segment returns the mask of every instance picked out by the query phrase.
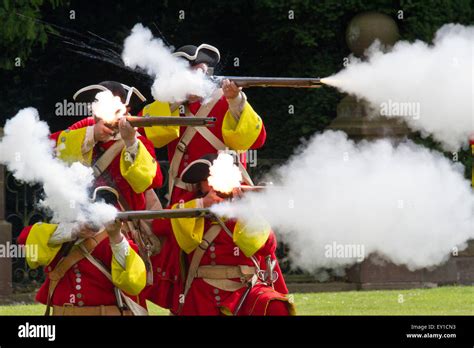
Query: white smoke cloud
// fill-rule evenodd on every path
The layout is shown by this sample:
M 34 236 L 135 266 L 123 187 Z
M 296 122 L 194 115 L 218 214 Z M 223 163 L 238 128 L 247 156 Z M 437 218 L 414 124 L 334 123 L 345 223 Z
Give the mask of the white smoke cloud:
M 205 99 L 209 97 L 216 87 L 206 76 L 201 70 L 190 70 L 188 62 L 184 59 L 172 56 L 170 48 L 165 45 L 162 40 L 158 38 L 154 38 L 150 30 L 139 23 L 134 26 L 130 35 L 125 40 L 122 54 L 122 58 L 125 64 L 132 68 L 139 67 L 146 70 L 146 72 L 155 78 L 151 93 L 156 100 L 168 102 L 180 102 L 185 101 L 188 95 L 193 95 L 201 97 Z
M 95 100 L 92 104 L 92 110 L 94 115 L 99 118 L 103 119 L 106 123 L 110 123 L 116 121 L 120 117 L 126 114 L 126 107 L 121 101 L 120 97 L 113 95 L 111 91 L 107 90 L 108 91 L 103 91 L 96 94 Z
M 355 250 L 363 250 L 365 258 L 373 252 L 392 262 L 406 265 L 412 270 L 436 265 L 446 260 L 455 247 L 462 250 L 468 240 L 474 238 L 474 197 L 469 181 L 464 179 L 462 165 L 452 163 L 440 154 L 409 142 L 395 146 L 387 140 L 355 143 L 347 138 L 343 132 L 328 131 L 314 137 L 285 164 L 272 172 L 267 179 L 278 185 L 264 192 L 249 193 L 240 201 L 218 205 L 212 208 L 217 214 L 241 218 L 251 222 L 262 216 L 280 233 L 282 238 L 289 246 L 290 252 L 289 256 L 294 265 L 311 272 L 323 267 L 336 268 L 360 261 L 360 255 L 346 253 L 344 258 L 339 258 L 333 245 L 354 246 Z
M 54 142 L 49 139 L 50 130 L 45 122 L 40 121 L 37 110 L 33 108 L 26 108 L 19 111 L 17 115 L 5 123 L 4 134 L 0 142 L 0 163 L 4 164 L 13 174 L 17 180 L 32 184 L 38 183 L 43 185 L 45 196 L 39 204 L 53 214 L 52 222 L 68 222 L 91 223 L 99 226 L 115 219 L 116 209 L 112 206 L 102 203 L 90 203 L 89 189 L 93 181 L 92 169 L 77 162 L 69 166 L 54 157 Z
M 240 169 L 234 163 L 234 157 L 228 153 L 222 152 L 218 154 L 218 158 L 214 160 L 211 167 L 209 169 L 210 174 L 208 179 L 209 185 L 213 187 L 214 190 L 224 193 L 228 193 L 232 192 L 233 188 L 239 187 L 242 180 L 242 175 Z
M 342 91 L 364 98 L 372 104 L 375 110 L 402 116 L 412 129 L 420 131 L 425 135 L 431 134 L 446 150 L 455 151 L 468 143 L 468 138 L 474 131 L 474 27 L 451 24 L 446 24 L 438 30 L 431 46 L 419 40 L 412 43 L 402 41 L 397 43 L 389 53 L 384 53 L 377 49 L 377 44 L 370 48 L 367 61 L 354 60 L 347 68 L 323 81 L 338 88 Z

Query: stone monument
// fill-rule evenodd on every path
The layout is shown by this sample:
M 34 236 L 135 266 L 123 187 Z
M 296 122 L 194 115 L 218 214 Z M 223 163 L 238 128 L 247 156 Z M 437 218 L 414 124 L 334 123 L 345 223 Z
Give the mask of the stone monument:
M 328 129 L 341 130 L 348 134 L 350 138 L 356 140 L 389 137 L 396 139 L 402 139 L 409 135 L 410 131 L 406 125 L 398 118 L 389 118 L 376 114 L 370 108 L 368 103 L 353 96 L 347 94 L 337 106 L 337 116 L 328 127 Z M 399 38 L 399 32 L 396 22 L 390 17 L 384 14 L 373 12 L 365 12 L 355 16 L 350 22 L 346 31 L 346 42 L 352 53 L 357 57 L 363 59 L 366 51 L 375 40 L 378 40 L 384 47 L 388 48 L 394 45 Z
M 389 262 L 380 262 L 377 257 L 373 255 L 356 265 L 348 269 L 345 280 L 357 284 L 358 289 L 389 289 L 436 286 L 446 284 L 457 284 L 474 285 L 474 242 L 470 241 L 467 249 L 461 252 L 453 251 L 453 256 L 445 263 L 435 268 L 412 271 L 403 266 L 398 266 Z M 389 118 L 374 114 L 368 103 L 353 96 L 348 95 L 343 98 L 337 107 L 337 116 L 327 129 L 341 130 L 348 134 L 349 138 L 357 141 L 362 139 L 371 140 L 382 138 L 389 138 L 396 141 L 402 140 L 410 135 L 410 130 L 403 121 L 398 118 Z M 352 53 L 363 60 L 365 51 L 377 39 L 386 47 L 392 46 L 399 38 L 399 32 L 396 22 L 389 16 L 373 12 L 367 12 L 356 15 L 350 22 L 346 32 L 346 41 Z

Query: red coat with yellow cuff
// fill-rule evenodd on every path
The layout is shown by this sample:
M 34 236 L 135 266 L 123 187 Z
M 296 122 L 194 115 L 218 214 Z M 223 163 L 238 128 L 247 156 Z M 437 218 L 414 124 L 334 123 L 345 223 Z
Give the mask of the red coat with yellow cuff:
M 231 113 L 229 109 L 229 105 L 225 97 L 221 97 L 211 111 L 209 112 L 209 116 L 216 118 L 215 125 L 208 129 L 231 150 L 240 152 L 244 152 L 250 149 L 257 149 L 264 145 L 266 138 L 266 132 L 261 118 L 253 109 L 249 103 L 245 101 L 239 120 L 237 121 Z M 168 145 L 168 160 L 172 160 L 180 139 L 187 127 L 175 127 L 155 126 L 145 128 L 140 130 L 149 140 L 153 142 L 154 146 L 158 148 Z M 188 145 L 178 169 L 178 178 L 188 164 L 206 154 L 218 152 L 201 134 L 197 133 Z M 156 101 L 146 106 L 141 113 L 143 116 L 180 116 L 180 109 L 178 108 L 172 112 L 168 103 Z M 170 202 L 175 203 L 182 199 L 186 195 L 187 191 L 176 187 L 173 192 Z M 189 110 L 192 115 L 196 114 L 201 106 L 201 102 L 195 102 L 188 105 Z M 244 167 L 246 163 L 244 154 L 242 154 Z
M 142 136 L 138 136 L 139 145 L 137 155 L 133 163 L 131 163 L 125 160 L 125 149 L 118 155 L 113 160 L 105 172 L 96 181 L 96 186 L 114 186 L 126 201 L 132 210 L 141 210 L 146 208 L 145 191 L 162 185 L 162 175 L 159 164 L 156 160 L 155 155 L 154 146 L 149 140 Z M 86 118 L 74 124 L 66 130 L 52 134 L 51 138 L 56 141 L 58 157 L 63 160 L 69 163 L 77 161 L 82 162 L 85 166 L 90 166 L 98 157 L 116 142 L 113 140 L 103 143 L 98 143 L 87 153 L 82 153 L 82 146 L 86 137 L 86 131 L 88 126 L 92 126 L 96 123 L 93 118 Z
M 245 266 L 254 267 L 256 262 L 261 270 L 266 270 L 265 257 L 269 255 L 275 260 L 276 241 L 275 236 L 269 227 L 258 231 L 248 231 L 248 227 L 236 220 L 228 220 L 225 225 L 234 235 L 228 235 L 221 227 L 219 233 L 205 252 L 200 262 L 200 266 Z M 183 296 L 185 277 L 182 273 L 181 280 L 172 287 L 172 304 L 158 302 L 171 300 L 162 297 L 163 293 L 157 292 L 155 300 L 161 305 L 166 305 L 175 313 L 181 315 L 233 315 L 245 291 L 246 286 L 234 291 L 228 291 L 210 284 L 203 278 L 195 278 L 183 302 Z M 161 265 L 163 274 L 170 276 L 183 272 L 183 264 L 179 258 L 184 256 L 184 263 L 189 265 L 196 249 L 202 241 L 205 232 L 215 223 L 208 219 L 202 218 L 181 218 L 177 219 L 155 220 L 153 224 L 154 231 L 157 235 L 168 238 L 176 248 L 171 258 Z M 285 295 L 288 291 L 280 269 L 277 262 L 274 270 L 278 276 L 273 288 L 265 284 L 258 283 L 252 289 L 246 298 L 238 314 L 243 315 L 286 315 L 295 313 L 293 306 Z M 185 203 L 185 208 L 196 208 L 196 199 Z M 236 284 L 240 284 L 240 279 L 232 279 Z
M 229 105 L 225 97 L 221 97 L 208 115 L 216 118 L 215 125 L 208 129 L 229 148 L 242 153 L 240 157 L 245 168 L 246 160 L 244 152 L 250 149 L 257 149 L 264 145 L 266 138 L 266 132 L 261 118 L 253 109 L 249 103 L 245 102 L 238 122 L 229 111 Z M 180 280 L 179 272 L 165 272 L 163 264 L 171 268 L 175 267 L 167 265 L 167 260 L 176 256 L 177 245 L 172 240 L 163 243 L 161 253 L 151 258 L 155 275 L 154 285 L 145 289 L 144 296 L 161 306 L 171 308 L 173 293 L 172 288 L 177 287 Z M 140 129 L 140 132 L 152 142 L 157 149 L 167 145 L 169 162 L 173 157 L 180 139 L 187 127 L 176 127 L 155 126 Z M 178 168 L 178 178 L 189 163 L 200 158 L 204 155 L 210 153 L 217 153 L 216 149 L 200 134 L 196 133 L 188 145 Z M 140 114 L 144 116 L 184 116 L 179 107 L 171 111 L 170 104 L 164 102 L 156 101 L 145 107 Z M 186 201 L 194 198 L 195 194 L 175 186 L 170 200 L 172 204 L 181 200 Z M 194 116 L 202 106 L 200 102 L 188 103 L 189 112 Z
M 106 237 L 93 250 L 92 255 L 111 270 L 112 282 L 85 258 L 79 261 L 71 268 L 65 274 L 58 284 L 54 293 L 51 304 L 57 306 L 70 305 L 82 307 L 86 306 L 117 305 L 114 290 L 115 285 L 133 298 L 141 292 L 146 283 L 146 272 L 144 263 L 137 253 L 137 246 L 129 239 L 129 251 L 125 259 L 126 267 L 122 267 L 113 256 L 108 237 Z M 50 246 L 48 241 L 57 228 L 56 224 L 38 223 L 24 229 L 18 238 L 17 242 L 24 245 L 37 246 L 38 254 L 33 258 L 31 254 L 27 254 L 27 263 L 32 270 L 44 265 L 46 274 L 52 271 L 61 258 L 60 251 L 62 245 Z M 46 305 L 48 296 L 48 290 L 50 281 L 48 277 L 36 294 L 36 300 Z

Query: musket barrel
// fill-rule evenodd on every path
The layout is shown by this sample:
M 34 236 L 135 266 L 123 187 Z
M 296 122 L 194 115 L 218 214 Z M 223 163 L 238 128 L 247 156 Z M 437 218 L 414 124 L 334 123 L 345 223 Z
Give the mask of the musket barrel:
M 205 127 L 209 127 L 214 125 L 216 118 L 212 117 L 203 117 L 185 116 L 181 117 L 165 116 L 146 116 L 142 117 L 138 116 L 125 116 L 130 124 L 135 127 L 167 126 L 182 126 Z
M 246 88 L 249 87 L 279 87 L 302 88 L 317 88 L 322 86 L 321 78 L 302 78 L 280 77 L 252 77 L 230 76 L 214 76 L 211 78 L 221 86 L 223 79 L 228 79 L 234 82 L 237 86 Z
M 211 214 L 211 210 L 204 208 L 184 208 L 182 209 L 173 209 L 151 210 L 124 211 L 117 213 L 116 219 L 122 221 L 143 219 L 147 220 L 152 219 L 160 219 L 183 218 L 191 218 L 204 217 Z
M 246 185 L 242 185 L 241 187 L 240 185 L 240 189 L 245 192 L 246 191 L 261 191 L 269 189 L 267 188 L 272 188 L 273 186 L 260 185 L 252 186 Z

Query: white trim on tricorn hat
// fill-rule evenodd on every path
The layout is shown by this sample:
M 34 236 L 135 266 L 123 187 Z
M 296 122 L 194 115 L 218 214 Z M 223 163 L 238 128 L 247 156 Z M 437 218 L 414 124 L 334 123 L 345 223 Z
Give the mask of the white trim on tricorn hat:
M 143 102 L 147 101 L 146 100 L 146 99 L 143 95 L 139 90 L 132 86 L 132 87 L 126 85 L 122 83 L 122 86 L 128 91 L 126 100 L 125 105 L 128 105 L 133 94 L 134 94 Z
M 183 182 L 193 184 L 206 180 L 209 175 L 209 168 L 212 166 L 213 162 L 217 157 L 217 154 L 208 154 L 196 160 L 195 160 L 185 167 L 180 176 L 180 178 Z M 199 171 L 204 170 L 204 165 L 208 169 L 207 173 Z
M 215 66 L 220 60 L 220 54 L 219 50 L 215 47 L 211 45 L 203 43 L 197 47 L 196 48 L 194 54 L 192 55 L 182 51 L 179 49 L 185 48 L 196 47 L 192 45 L 184 46 L 180 48 L 172 54 L 173 56 L 178 57 L 182 57 L 190 61 L 195 61 L 198 57 L 201 51 L 205 51 L 206 50 L 212 52 L 217 55 L 217 59 L 215 59 Z M 211 58 L 213 57 L 208 57 Z
M 93 84 L 93 85 L 86 86 L 80 89 L 73 95 L 73 99 L 76 100 L 80 94 L 81 94 L 88 91 L 98 90 L 98 92 L 97 93 L 101 91 L 105 91 L 109 90 L 105 87 L 101 85 L 97 84 Z
M 101 192 L 109 193 L 114 195 L 116 201 L 118 202 L 119 196 L 119 192 L 114 188 L 110 186 L 99 186 L 95 188 L 92 194 L 91 201 L 92 202 L 96 202 Z
M 123 101 L 125 105 L 130 106 L 137 105 L 142 103 L 146 101 L 146 99 L 143 95 L 137 88 L 129 86 L 125 84 L 114 81 L 104 81 L 100 83 L 113 83 L 123 88 L 126 94 L 122 96 L 124 97 Z M 93 102 L 97 93 L 110 90 L 110 89 L 105 86 L 101 84 L 91 84 L 93 85 L 86 86 L 80 89 L 73 95 L 73 99 L 76 100 L 82 96 L 83 101 L 88 102 Z M 136 96 L 133 105 L 130 105 L 132 100 L 132 96 Z

